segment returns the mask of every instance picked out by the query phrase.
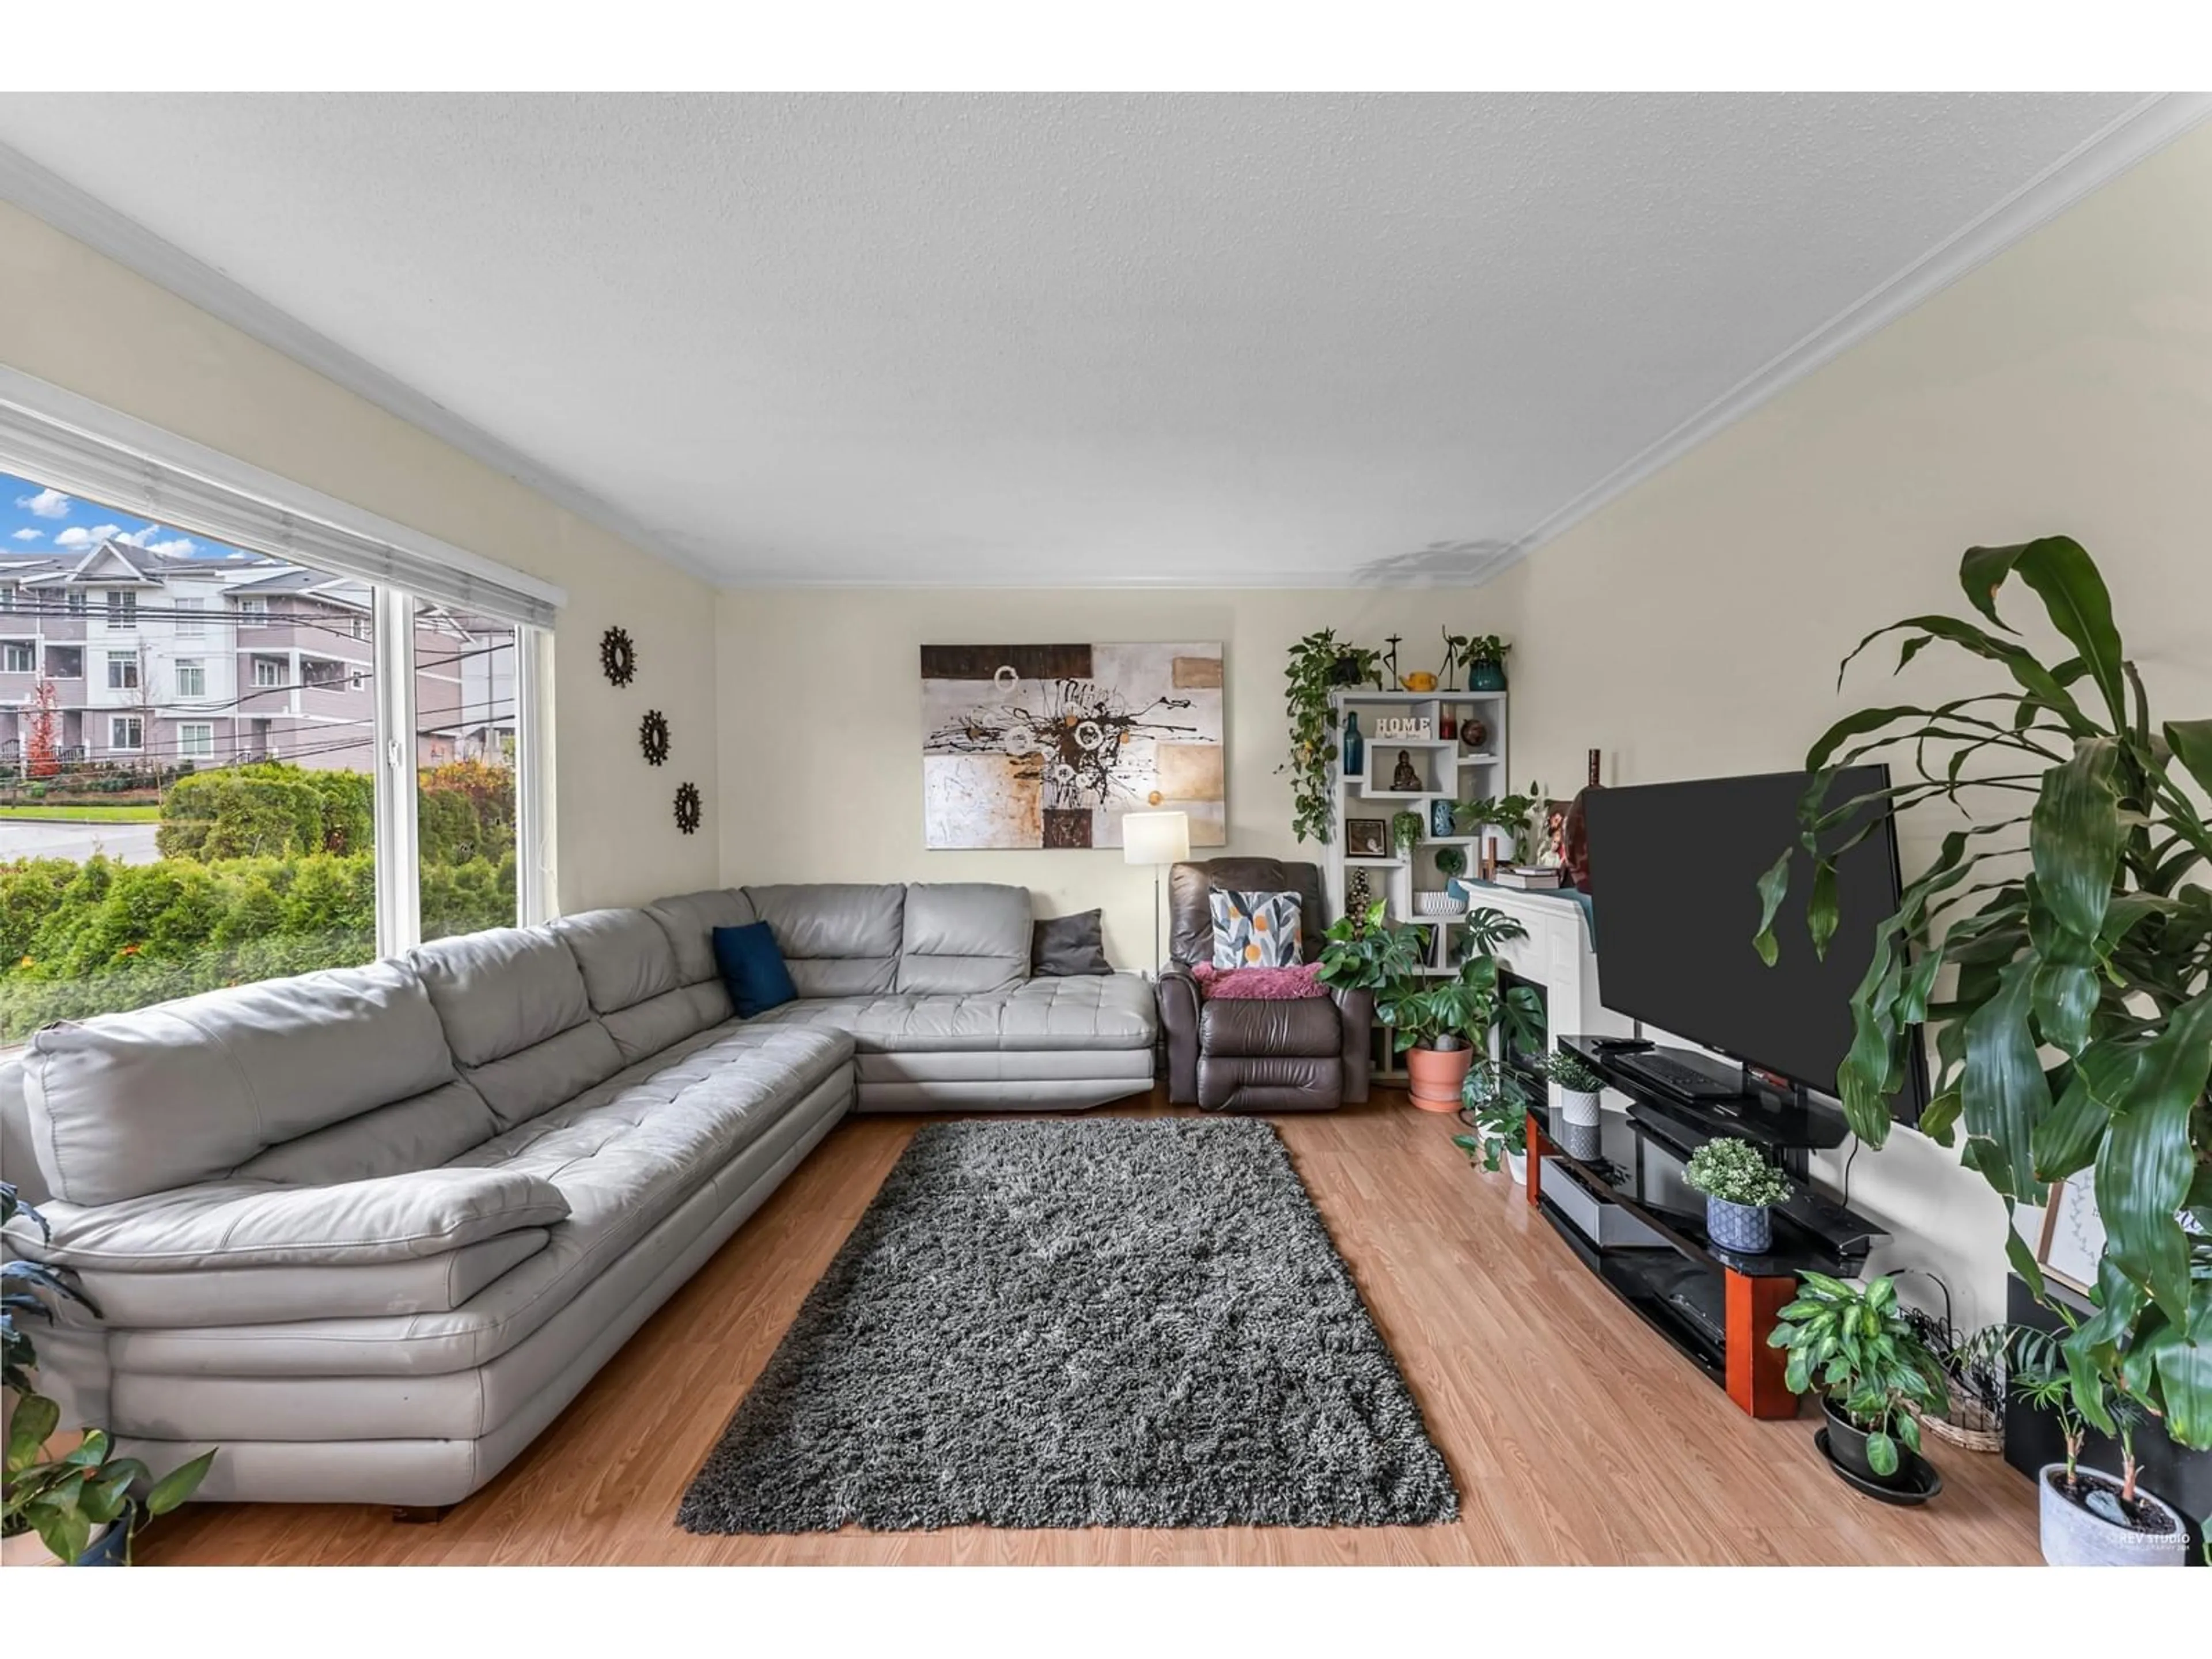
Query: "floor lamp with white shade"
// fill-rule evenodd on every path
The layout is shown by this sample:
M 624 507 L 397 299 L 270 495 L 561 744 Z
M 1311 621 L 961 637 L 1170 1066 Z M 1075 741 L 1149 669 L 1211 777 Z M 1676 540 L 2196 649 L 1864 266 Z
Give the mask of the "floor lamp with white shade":
M 1160 927 L 1160 889 L 1162 868 L 1188 859 L 1190 848 L 1188 815 L 1182 810 L 1127 814 L 1121 819 L 1126 863 L 1132 866 L 1152 865 L 1155 871 L 1154 918 L 1155 930 L 1155 975 L 1162 964 Z

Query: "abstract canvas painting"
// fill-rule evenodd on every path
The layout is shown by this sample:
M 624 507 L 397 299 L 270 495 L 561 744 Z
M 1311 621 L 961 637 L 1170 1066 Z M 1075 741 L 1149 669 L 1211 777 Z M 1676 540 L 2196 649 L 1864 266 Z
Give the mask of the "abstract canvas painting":
M 924 646 L 921 649 L 925 838 L 930 848 L 1071 848 L 1120 847 L 1124 814 L 1179 809 L 1189 814 L 1192 846 L 1221 846 L 1225 841 L 1222 644 L 1212 643 Z

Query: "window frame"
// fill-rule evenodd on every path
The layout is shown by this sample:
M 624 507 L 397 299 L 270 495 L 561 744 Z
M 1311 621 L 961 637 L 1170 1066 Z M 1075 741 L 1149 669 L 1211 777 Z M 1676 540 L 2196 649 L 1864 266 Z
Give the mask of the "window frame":
M 173 635 L 178 638 L 200 639 L 205 637 L 205 621 L 206 602 L 204 597 L 179 596 L 172 601 Z
M 20 673 L 35 673 L 39 672 L 37 641 L 33 640 L 9 639 L 0 641 L 0 672 Z M 20 652 L 26 659 L 21 666 L 15 665 L 12 658 Z
M 113 713 L 109 715 L 109 735 L 108 753 L 144 753 L 145 739 L 143 715 L 137 714 Z M 117 731 L 126 724 L 135 728 L 136 742 L 125 744 L 116 740 Z
M 172 663 L 175 695 L 179 699 L 204 699 L 206 696 L 206 661 L 205 658 L 175 658 Z M 192 689 L 188 690 L 185 681 L 188 670 L 198 683 Z
M 108 627 L 134 629 L 137 626 L 138 593 L 133 588 L 105 589 L 105 621 Z
M 104 653 L 106 659 L 106 689 L 112 690 L 137 690 L 141 689 L 139 653 L 137 650 L 108 648 Z
M 368 586 L 374 625 L 370 665 L 376 700 L 377 951 L 389 957 L 419 943 L 421 880 L 414 742 L 414 605 L 418 599 L 464 605 L 514 626 L 516 636 L 515 738 L 517 922 L 534 926 L 556 915 L 550 634 L 567 594 L 558 586 L 0 364 L 0 467 L 118 510 Z M 236 621 L 249 626 L 270 621 L 266 596 L 244 596 Z M 143 683 L 134 658 L 130 687 Z
M 215 726 L 213 721 L 194 721 L 177 722 L 177 759 L 212 760 L 215 757 Z M 194 732 L 204 733 L 204 746 L 197 750 L 188 746 L 191 740 L 188 735 Z

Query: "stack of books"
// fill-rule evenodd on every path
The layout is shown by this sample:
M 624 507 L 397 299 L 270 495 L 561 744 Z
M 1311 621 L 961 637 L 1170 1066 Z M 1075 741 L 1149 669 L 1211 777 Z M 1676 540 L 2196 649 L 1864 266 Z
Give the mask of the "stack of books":
M 1491 879 L 1499 887 L 1528 890 L 1557 890 L 1563 885 L 1563 872 L 1559 867 L 1533 865 L 1500 865 Z

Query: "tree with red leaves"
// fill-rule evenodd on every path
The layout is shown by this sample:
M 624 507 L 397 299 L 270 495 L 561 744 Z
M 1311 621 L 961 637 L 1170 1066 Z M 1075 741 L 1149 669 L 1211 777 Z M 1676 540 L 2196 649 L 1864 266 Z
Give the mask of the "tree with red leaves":
M 61 769 L 56 737 L 57 723 L 56 688 L 51 678 L 40 678 L 33 690 L 25 742 L 26 777 L 40 781 L 58 776 Z

